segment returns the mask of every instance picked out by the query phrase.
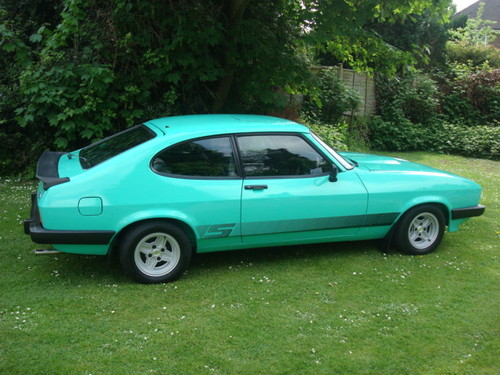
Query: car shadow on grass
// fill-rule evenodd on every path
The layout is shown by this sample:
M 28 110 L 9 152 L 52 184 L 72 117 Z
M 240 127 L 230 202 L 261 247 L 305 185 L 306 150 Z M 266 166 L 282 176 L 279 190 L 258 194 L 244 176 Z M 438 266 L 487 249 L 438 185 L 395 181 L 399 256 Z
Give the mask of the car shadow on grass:
M 35 257 L 34 264 L 35 270 L 39 269 L 41 279 L 44 274 L 50 273 L 51 278 L 60 280 L 61 282 L 76 283 L 120 283 L 128 280 L 123 273 L 120 264 L 107 256 L 82 255 L 66 253 L 59 253 L 50 255 L 40 255 Z
M 287 264 L 294 263 L 302 263 L 306 261 L 314 262 L 315 261 L 332 260 L 360 256 L 369 253 L 381 253 L 377 246 L 377 241 L 356 241 L 354 242 L 340 242 L 316 244 L 286 246 L 258 248 L 252 249 L 196 254 L 193 258 L 190 269 L 194 273 L 205 268 L 215 269 L 232 267 L 250 263 L 254 266 L 279 265 L 279 263 Z
M 250 264 L 255 268 L 267 269 L 271 267 L 287 267 L 294 264 L 343 261 L 350 258 L 380 253 L 376 241 L 357 241 L 355 242 L 340 242 L 316 244 L 258 248 L 252 249 L 195 254 L 188 271 L 181 279 L 186 278 L 192 279 L 205 277 L 206 272 L 211 273 L 217 270 L 223 270 Z M 122 269 L 117 256 L 103 256 L 81 255 L 65 253 L 37 256 L 36 266 L 50 272 L 51 277 L 56 278 L 62 282 L 75 283 L 116 284 L 131 283 L 134 282 L 125 276 Z

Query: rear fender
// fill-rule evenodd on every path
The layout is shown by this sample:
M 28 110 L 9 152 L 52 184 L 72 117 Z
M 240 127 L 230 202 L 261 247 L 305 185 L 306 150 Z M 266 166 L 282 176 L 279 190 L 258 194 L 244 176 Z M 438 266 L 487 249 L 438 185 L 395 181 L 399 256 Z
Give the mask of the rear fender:
M 161 210 L 151 210 L 153 211 L 141 212 L 137 212 L 122 219 L 119 224 L 119 229 L 117 229 L 117 233 L 112 240 L 110 249 L 116 249 L 120 242 L 123 235 L 131 228 L 147 221 L 163 221 L 161 220 L 172 222 L 179 226 L 185 231 L 192 243 L 194 249 L 196 249 L 196 245 L 199 238 L 198 231 L 194 230 L 195 226 L 187 216 L 177 211 L 167 210 L 169 211 Z
M 171 210 L 149 210 L 147 211 L 134 213 L 125 217 L 119 222 L 117 232 L 123 231 L 123 228 L 127 227 L 135 223 L 149 220 L 162 219 L 177 221 L 184 223 L 194 232 L 193 228 L 196 228 L 196 224 L 187 216 L 183 213 L 179 211 Z M 198 234 L 196 238 L 198 239 Z

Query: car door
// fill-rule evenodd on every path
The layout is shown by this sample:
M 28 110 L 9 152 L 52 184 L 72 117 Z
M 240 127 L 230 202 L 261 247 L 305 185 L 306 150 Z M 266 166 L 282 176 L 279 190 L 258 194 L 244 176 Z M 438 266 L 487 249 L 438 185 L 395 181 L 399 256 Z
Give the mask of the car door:
M 237 171 L 234 154 L 233 142 L 230 136 L 216 136 L 194 139 L 173 145 L 157 154 L 152 160 L 151 167 L 158 177 L 152 188 L 159 189 L 164 200 L 163 205 L 171 217 L 176 218 L 187 223 L 197 232 L 197 251 L 201 252 L 230 249 L 241 244 L 240 219 L 242 179 Z
M 343 238 L 347 239 L 355 235 L 364 222 L 367 203 L 367 193 L 356 173 L 348 171 L 338 173 L 336 182 L 330 181 L 330 173 L 335 166 L 316 147 L 313 143 L 302 135 L 292 133 L 270 134 L 248 134 L 236 136 L 244 177 L 242 192 L 242 240 L 244 244 L 273 244 L 302 243 Z

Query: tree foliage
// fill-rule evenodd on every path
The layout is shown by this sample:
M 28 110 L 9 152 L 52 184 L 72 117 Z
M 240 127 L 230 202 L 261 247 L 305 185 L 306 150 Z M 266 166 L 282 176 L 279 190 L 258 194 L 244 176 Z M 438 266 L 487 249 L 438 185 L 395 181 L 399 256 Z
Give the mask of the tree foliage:
M 415 40 L 398 46 L 384 30 L 391 29 L 396 25 L 413 23 L 417 25 L 422 15 L 432 18 L 437 24 L 441 24 L 449 19 L 451 0 L 422 1 L 400 0 L 379 1 L 375 0 L 353 0 L 340 2 L 322 1 L 315 1 L 305 2 L 313 17 L 311 22 L 313 30 L 310 36 L 312 41 L 319 50 L 329 53 L 338 61 L 345 62 L 356 69 L 387 74 L 393 74 L 403 68 L 410 68 L 430 52 L 423 42 Z
M 286 93 L 304 93 L 311 81 L 309 71 L 311 51 L 322 50 L 358 69 L 392 72 L 415 64 L 422 48 L 413 44 L 408 50 L 395 47 L 386 41 L 373 25 L 394 24 L 430 11 L 440 23 L 447 19 L 450 0 L 340 0 L 335 2 L 323 0 L 206 0 L 152 1 L 114 0 L 109 1 L 91 0 L 4 0 L 0 5 L 0 138 L 12 141 L 2 157 L 8 159 L 21 139 L 29 140 L 22 149 L 27 159 L 34 158 L 44 147 L 76 148 L 104 135 L 149 118 L 178 114 L 217 112 L 238 112 L 267 113 L 286 104 Z M 3 165 L 15 166 L 16 158 L 11 157 Z
M 373 24 L 372 28 L 383 37 L 383 39 L 397 50 L 413 52 L 413 56 L 417 61 L 416 68 L 428 70 L 431 67 L 442 66 L 444 62 L 444 53 L 446 41 L 448 40 L 447 29 L 448 23 L 444 24 L 441 19 L 440 15 L 430 10 L 426 10 L 422 14 L 414 15 L 390 24 Z M 400 72 L 406 72 L 402 68 Z
M 492 43 L 497 38 L 497 31 L 490 27 L 495 24 L 495 21 L 485 20 L 483 19 L 485 3 L 480 2 L 476 17 L 471 18 L 467 18 L 465 26 L 456 28 L 449 31 L 452 41 L 464 43 L 470 46 L 479 45 L 487 45 Z
M 451 39 L 446 46 L 447 69 L 434 74 L 440 86 L 440 107 L 442 118 L 449 123 L 478 126 L 479 125 L 496 125 L 500 116 L 500 52 L 490 44 L 495 39 L 495 32 L 490 26 L 493 22 L 483 20 L 484 2 L 478 8 L 477 17 L 467 19 L 464 25 L 450 30 L 449 34 Z

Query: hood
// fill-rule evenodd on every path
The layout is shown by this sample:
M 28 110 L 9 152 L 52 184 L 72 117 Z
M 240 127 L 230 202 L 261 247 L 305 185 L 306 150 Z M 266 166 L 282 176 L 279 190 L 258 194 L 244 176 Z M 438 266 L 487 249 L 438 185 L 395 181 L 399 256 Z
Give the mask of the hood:
M 413 172 L 426 172 L 450 174 L 422 164 L 410 162 L 403 159 L 376 155 L 357 153 L 350 153 L 346 152 L 340 154 L 347 159 L 354 161 L 363 169 L 371 171 L 390 171 Z

